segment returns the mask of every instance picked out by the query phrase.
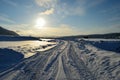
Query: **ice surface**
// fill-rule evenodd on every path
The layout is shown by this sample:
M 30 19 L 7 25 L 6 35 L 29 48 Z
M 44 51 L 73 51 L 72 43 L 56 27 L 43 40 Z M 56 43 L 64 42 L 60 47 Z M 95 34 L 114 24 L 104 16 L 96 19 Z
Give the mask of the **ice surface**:
M 25 58 L 27 58 L 31 56 L 36 54 L 38 50 L 39 51 L 44 51 L 49 49 L 55 46 L 56 44 L 56 42 L 52 42 L 40 41 L 1 41 L 0 44 L 0 48 L 5 48 L 12 49 L 23 54 Z

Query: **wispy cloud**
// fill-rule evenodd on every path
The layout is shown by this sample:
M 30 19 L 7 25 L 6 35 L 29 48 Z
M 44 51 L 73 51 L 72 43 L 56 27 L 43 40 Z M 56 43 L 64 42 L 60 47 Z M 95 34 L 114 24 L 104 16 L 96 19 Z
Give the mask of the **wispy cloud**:
M 54 7 L 56 3 L 57 0 L 35 0 L 36 4 L 42 7 L 49 8 Z
M 120 16 L 119 12 L 120 14 L 120 9 L 119 5 L 115 5 L 115 6 L 110 7 L 100 11 L 100 14 L 104 15 L 102 16 L 106 18 L 106 21 L 104 21 L 108 23 L 106 24 L 110 23 L 111 24 L 116 23 L 114 24 L 119 23 L 120 23 Z
M 81 0 L 74 0 L 70 2 L 66 0 L 64 1 L 65 0 L 61 0 L 63 1 L 57 0 L 58 2 L 57 3 L 57 7 L 56 5 L 55 10 L 57 14 L 62 14 L 60 15 L 65 16 L 78 15 L 84 15 L 86 11 L 85 7 L 82 5 L 85 4 L 85 1 Z
M 16 6 L 15 7 L 18 5 L 15 1 L 11 0 L 3 0 L 4 2 L 12 6 Z
M 116 6 L 112 6 L 102 10 L 99 12 L 105 15 L 108 15 L 109 12 L 109 15 L 118 13 L 120 10 L 120 6 L 118 5 L 114 5 Z
M 120 23 L 120 16 L 113 16 L 115 17 L 108 18 L 108 22 L 118 22 L 119 21 Z
M 111 25 L 112 28 L 114 28 L 118 29 L 119 33 L 120 31 L 119 32 L 120 27 L 120 23 L 115 24 Z
M 10 23 L 15 23 L 15 21 L 14 21 L 7 16 L 1 15 L 0 16 L 0 21 Z
M 27 35 L 38 36 L 64 36 L 67 35 L 65 36 L 69 35 L 73 35 L 81 33 L 75 29 L 74 29 L 70 26 L 66 24 L 63 24 L 58 27 L 47 27 L 43 29 L 38 29 L 34 27 L 32 26 L 34 25 L 24 24 L 15 24 L 13 25 L 5 25 L 7 28 L 7 26 L 11 27 L 12 30 L 16 31 L 21 35 L 25 35 L 29 36 Z M 26 28 L 27 26 L 27 30 Z M 18 28 L 15 28 L 16 27 Z
M 8 28 L 12 30 L 25 30 L 27 27 L 27 29 L 31 29 L 31 26 L 33 25 L 27 24 L 18 24 L 14 23 L 16 24 L 1 24 L 2 27 L 4 27 Z M 30 27 L 29 28 L 29 26 L 30 26 Z
M 39 15 L 49 15 L 54 13 L 54 8 L 50 8 L 52 9 L 49 9 L 43 12 L 39 13 Z
M 60 1 L 62 2 L 59 1 L 58 5 L 56 10 L 57 10 L 58 13 L 66 16 L 73 15 L 77 15 L 82 16 L 86 14 L 89 9 L 97 6 L 104 2 L 106 0 L 75 0 L 70 4 L 69 2 L 65 1 Z
M 56 12 L 56 13 L 61 15 L 64 16 L 68 16 L 75 15 L 79 16 L 80 14 L 80 16 L 85 14 L 86 10 L 85 11 L 84 7 L 75 7 L 77 8 L 72 7 L 68 8 L 70 7 L 65 7 L 63 8 L 61 7 L 57 9 Z
M 53 11 L 57 13 L 55 14 L 60 14 L 64 16 L 75 15 L 81 15 L 79 16 L 86 14 L 86 13 L 88 9 L 96 6 L 104 2 L 105 1 L 107 0 L 74 0 L 70 2 L 68 1 L 70 0 L 35 0 L 36 4 L 39 5 L 39 6 L 47 9 L 46 11 L 41 14 L 45 14 L 44 13 L 46 14 L 50 11 L 48 10 L 49 9 L 47 8 L 52 9 L 50 12 L 51 14 L 52 12 Z
M 85 4 L 87 8 L 90 8 L 95 6 L 97 6 L 103 3 L 103 2 L 105 2 L 106 0 L 86 0 L 86 4 Z M 87 5 L 86 4 L 87 4 Z

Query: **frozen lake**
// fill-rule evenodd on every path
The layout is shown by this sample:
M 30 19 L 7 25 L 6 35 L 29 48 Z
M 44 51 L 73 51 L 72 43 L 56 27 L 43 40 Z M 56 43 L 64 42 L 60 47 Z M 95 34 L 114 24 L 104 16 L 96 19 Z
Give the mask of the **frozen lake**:
M 0 44 L 0 48 L 4 48 L 16 46 L 23 46 L 28 45 L 32 47 L 43 45 L 52 44 L 57 44 L 55 42 L 51 42 L 43 41 L 1 41 Z
M 0 48 L 3 48 L 12 49 L 18 52 L 20 52 L 25 56 L 23 57 L 27 58 L 37 53 L 36 51 L 40 52 L 38 51 L 44 51 L 49 49 L 55 46 L 56 44 L 56 42 L 47 42 L 50 40 L 39 41 L 35 40 L 37 41 L 0 41 Z

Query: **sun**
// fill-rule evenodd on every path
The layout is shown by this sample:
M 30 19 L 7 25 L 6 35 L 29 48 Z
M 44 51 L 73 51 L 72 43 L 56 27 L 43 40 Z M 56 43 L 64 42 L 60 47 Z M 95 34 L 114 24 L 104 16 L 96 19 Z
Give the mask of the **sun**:
M 36 27 L 41 29 L 42 28 L 44 27 L 46 23 L 45 19 L 40 17 L 41 18 L 36 19 L 36 24 L 35 25 Z

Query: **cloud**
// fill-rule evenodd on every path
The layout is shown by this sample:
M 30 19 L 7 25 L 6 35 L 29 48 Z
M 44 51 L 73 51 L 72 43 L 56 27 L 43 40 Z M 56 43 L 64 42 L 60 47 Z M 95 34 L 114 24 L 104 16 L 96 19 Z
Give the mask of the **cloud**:
M 43 29 L 38 29 L 34 27 L 32 26 L 34 25 L 24 24 L 16 24 L 14 25 L 6 25 L 6 28 L 8 26 L 9 29 L 11 27 L 12 30 L 17 31 L 20 35 L 24 35 L 29 36 L 27 35 L 36 36 L 65 36 L 79 34 L 80 32 L 68 25 L 64 24 L 63 24 L 58 27 L 46 27 Z
M 116 6 L 112 6 L 104 9 L 99 12 L 101 15 L 102 13 L 103 18 L 104 16 L 106 20 L 104 23 L 111 24 L 109 25 L 114 24 L 120 23 L 120 16 L 119 12 L 120 14 L 120 9 L 119 5 L 114 5 Z
M 87 1 L 85 2 L 89 4 L 85 7 L 89 8 L 100 5 L 101 4 L 107 0 L 93 0 L 89 2 L 89 0 L 85 0 Z
M 86 13 L 86 9 L 85 11 L 84 7 L 75 7 L 77 8 L 72 7 L 68 8 L 70 7 L 66 7 L 58 9 L 57 13 L 59 13 L 63 16 L 69 16 L 74 15 L 81 16 L 85 14 Z
M 120 20 L 120 16 L 114 16 L 110 18 L 109 17 L 107 21 L 110 22 L 119 22 Z
M 39 6 L 47 8 L 50 8 L 55 6 L 57 0 L 35 0 L 36 4 Z
M 111 25 L 112 28 L 116 28 L 117 29 L 118 28 L 119 33 L 120 31 L 119 32 L 120 27 L 120 23 L 115 24 Z
M 56 9 L 56 13 L 60 15 L 65 16 L 78 15 L 84 15 L 85 13 L 85 9 L 83 5 L 82 7 L 83 3 L 82 2 L 84 1 L 79 0 L 81 1 L 77 0 L 74 0 L 70 2 L 66 0 L 65 1 L 61 0 L 63 1 L 58 1 L 57 6 L 58 7 L 54 9 Z
M 4 2 L 8 4 L 16 7 L 18 4 L 14 2 L 11 0 L 3 0 Z
M 64 36 L 67 35 L 65 36 L 70 35 L 74 35 L 80 33 L 75 29 L 73 29 L 70 25 L 64 24 L 63 24 L 58 27 L 49 27 L 47 30 L 51 35 L 56 36 Z
M 46 9 L 46 11 L 40 14 L 46 14 L 46 15 L 53 12 L 53 10 L 56 14 L 61 16 L 62 14 L 63 17 L 67 16 L 76 15 L 81 16 L 86 14 L 88 9 L 96 6 L 104 2 L 105 1 L 107 0 L 69 0 L 71 1 L 67 0 L 35 0 L 35 1 L 37 5 Z M 49 9 L 51 10 L 48 10 Z
M 39 15 L 49 15 L 54 13 L 54 8 L 52 8 L 43 12 L 39 13 Z
M 95 7 L 99 5 L 105 1 L 107 0 L 69 0 L 71 1 L 67 0 L 59 0 L 57 4 L 57 6 L 56 10 L 57 14 L 61 14 L 63 16 L 64 15 L 65 16 L 69 16 L 73 15 L 82 16 L 86 14 L 89 9 Z
M 3 15 L 0 15 L 0 21 L 10 23 L 15 23 L 15 21 L 14 21 L 8 17 Z

